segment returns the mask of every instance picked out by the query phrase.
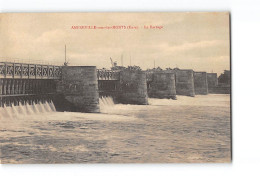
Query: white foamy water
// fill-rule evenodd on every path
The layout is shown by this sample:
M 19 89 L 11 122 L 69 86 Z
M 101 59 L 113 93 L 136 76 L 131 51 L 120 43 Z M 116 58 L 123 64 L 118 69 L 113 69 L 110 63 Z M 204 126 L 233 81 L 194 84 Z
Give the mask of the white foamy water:
M 114 104 L 112 97 L 100 97 L 100 103 L 101 113 L 55 112 L 53 103 L 40 103 L 31 105 L 27 104 L 16 107 L 5 107 L 0 109 L 0 114 L 4 113 L 6 116 L 0 119 L 0 131 L 1 154 L 0 159 L 2 163 L 141 163 L 146 162 L 150 163 L 189 162 L 229 162 L 231 153 L 230 142 L 230 97 L 227 95 L 209 95 L 205 96 L 198 96 L 194 98 L 190 97 L 178 96 L 178 100 L 156 99 L 149 99 L 150 105 L 130 105 Z M 17 113 L 26 115 L 16 117 Z
M 108 96 L 103 97 L 99 98 L 99 101 L 100 111 L 104 113 L 109 112 L 109 110 L 115 106 L 115 104 L 112 97 Z
M 47 102 L 41 103 L 42 102 L 37 103 L 33 102 L 31 106 L 29 103 L 22 105 L 22 103 L 18 103 L 20 104 L 16 106 L 13 104 L 10 105 L 12 106 L 8 106 L 4 105 L 4 107 L 0 107 L 0 115 L 1 119 L 12 118 L 20 118 L 30 116 L 38 115 L 51 112 L 56 112 L 55 106 L 54 105 L 52 101 L 51 102 Z
M 228 94 L 224 94 L 220 96 L 219 94 L 210 94 L 208 95 L 196 95 L 195 97 L 183 96 L 178 95 L 177 98 L 177 100 L 167 99 L 161 99 L 149 98 L 148 102 L 150 105 L 161 106 L 159 105 L 166 106 L 194 106 L 192 105 L 201 106 L 229 106 L 230 103 L 229 98 L 230 100 L 230 95 Z

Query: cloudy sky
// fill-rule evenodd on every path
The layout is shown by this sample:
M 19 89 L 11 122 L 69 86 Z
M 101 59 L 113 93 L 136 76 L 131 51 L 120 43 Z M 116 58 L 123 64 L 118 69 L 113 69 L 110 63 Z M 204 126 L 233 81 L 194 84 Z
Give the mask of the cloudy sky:
M 229 13 L 221 12 L 223 13 L 26 13 L 0 14 L 0 61 L 5 60 L 9 61 L 18 60 L 25 62 L 31 62 L 61 64 L 64 62 L 64 46 L 67 45 L 67 57 L 71 65 L 94 65 L 99 68 L 110 67 L 110 57 L 121 66 L 121 57 L 123 57 L 123 66 L 130 65 L 130 57 L 132 65 L 138 65 L 144 69 L 149 68 L 153 68 L 155 60 L 155 65 L 164 68 L 170 67 L 189 68 L 199 71 L 216 72 L 219 74 L 225 69 L 229 69 L 230 59 L 229 24 Z M 94 26 L 101 27 L 114 25 L 119 26 L 134 26 L 139 29 L 72 29 L 72 26 Z M 144 29 L 144 25 L 149 26 L 163 26 L 163 29 Z

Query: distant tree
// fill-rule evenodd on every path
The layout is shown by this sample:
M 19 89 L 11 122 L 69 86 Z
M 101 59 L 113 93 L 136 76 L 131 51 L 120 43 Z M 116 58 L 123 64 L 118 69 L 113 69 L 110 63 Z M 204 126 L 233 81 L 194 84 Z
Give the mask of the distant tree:
M 159 67 L 151 69 L 147 69 L 146 71 L 151 72 L 162 71 L 163 69 Z
M 126 69 L 136 71 L 141 71 L 142 69 L 138 66 L 128 66 L 128 68 Z
M 231 80 L 230 82 L 230 71 L 229 70 L 225 70 L 224 73 L 221 74 L 218 78 L 218 82 L 224 84 L 230 84 Z
M 156 70 L 158 71 L 162 71 L 163 69 L 159 67 L 157 67 Z
M 115 66 L 110 69 L 112 70 L 116 70 L 120 71 L 121 70 L 125 70 L 126 68 L 127 67 L 119 66 Z

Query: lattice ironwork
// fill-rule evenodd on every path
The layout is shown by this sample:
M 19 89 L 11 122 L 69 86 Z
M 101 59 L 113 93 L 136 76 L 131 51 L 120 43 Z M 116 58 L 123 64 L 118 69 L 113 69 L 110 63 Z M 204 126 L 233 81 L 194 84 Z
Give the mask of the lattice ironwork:
M 1 64 L 0 62 L 0 75 L 4 75 L 5 74 L 6 66 L 5 64 Z
M 14 75 L 18 76 L 22 75 L 22 67 L 20 65 L 16 65 L 15 63 L 14 68 Z
M 32 77 L 36 75 L 35 70 L 35 65 L 29 65 L 29 76 L 33 76 Z
M 51 67 L 47 70 L 49 70 L 49 76 L 53 77 L 54 75 L 53 68 Z
M 6 75 L 8 76 L 12 76 L 14 73 L 14 65 L 12 64 L 6 64 Z
M 22 75 L 25 75 L 23 76 L 28 77 L 29 75 L 29 66 L 27 65 L 22 65 Z
M 61 77 L 61 68 L 60 66 L 42 65 L 26 64 L 20 63 L 16 63 L 0 62 L 0 78 L 13 78 L 32 79 L 60 79 Z
M 57 66 L 54 66 L 53 71 L 54 69 L 54 76 L 53 74 L 54 78 L 60 78 L 61 76 L 61 67 Z
M 45 65 L 42 69 L 42 74 L 44 77 L 48 77 L 48 67 L 46 66 Z
M 119 80 L 120 78 L 120 71 L 116 71 L 103 69 L 97 69 L 97 74 L 98 80 Z

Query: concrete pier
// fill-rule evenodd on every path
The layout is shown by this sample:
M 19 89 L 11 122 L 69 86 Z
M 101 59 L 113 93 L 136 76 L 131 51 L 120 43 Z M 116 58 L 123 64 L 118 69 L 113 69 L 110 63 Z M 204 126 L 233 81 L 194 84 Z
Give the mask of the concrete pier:
M 176 92 L 175 79 L 175 75 L 174 73 L 156 72 L 152 74 L 152 79 L 148 85 L 149 85 L 148 90 L 148 96 L 152 98 L 157 98 L 164 99 L 162 98 L 172 99 L 176 99 Z
M 58 111 L 62 111 L 85 112 L 100 112 L 99 105 L 99 96 L 98 89 L 97 72 L 95 66 L 63 66 L 62 69 L 62 78 L 57 83 L 57 91 L 58 95 L 56 97 L 54 102 L 56 107 Z
M 117 102 L 125 104 L 130 104 L 147 105 L 148 103 L 147 84 L 146 80 L 146 76 L 145 72 L 141 71 L 135 71 L 125 70 L 120 73 L 120 90 L 119 94 L 117 98 Z
M 208 93 L 208 88 L 207 77 L 207 73 L 205 72 L 194 72 L 194 84 L 195 94 L 198 95 L 207 95 Z
M 188 69 L 186 70 L 177 69 L 175 70 L 176 82 L 176 91 L 177 95 L 183 95 L 190 96 L 194 97 L 195 96 L 194 81 L 193 70 Z

